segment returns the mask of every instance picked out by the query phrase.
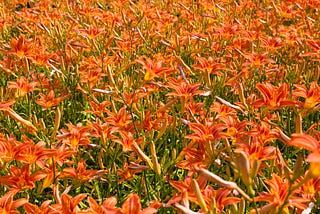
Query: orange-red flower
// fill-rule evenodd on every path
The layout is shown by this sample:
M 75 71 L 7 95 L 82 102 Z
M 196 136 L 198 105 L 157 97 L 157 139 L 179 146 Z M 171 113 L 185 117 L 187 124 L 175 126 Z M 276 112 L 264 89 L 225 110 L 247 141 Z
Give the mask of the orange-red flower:
M 117 202 L 116 198 L 112 197 L 108 198 L 104 201 L 102 205 L 99 205 L 92 197 L 88 197 L 88 199 L 89 209 L 76 212 L 79 214 L 118 214 L 122 214 L 121 209 L 115 206 Z
M 252 105 L 256 107 L 261 107 L 263 106 L 268 107 L 272 109 L 280 109 L 287 106 L 295 106 L 296 102 L 290 99 L 289 98 L 289 85 L 287 84 L 283 84 L 279 87 L 277 87 L 269 83 L 264 84 L 260 83 L 256 86 L 262 96 L 262 99 L 259 99 L 255 101 Z
M 224 208 L 228 205 L 233 204 L 239 203 L 241 200 L 240 198 L 229 196 L 232 191 L 232 190 L 225 188 L 220 188 L 216 190 L 212 187 L 211 186 L 207 186 L 205 189 L 203 194 L 204 194 L 206 201 L 208 204 L 208 208 L 209 210 L 213 210 L 215 208 L 217 209 L 218 213 L 223 213 Z M 214 203 L 212 200 L 214 197 Z
M 135 60 L 137 63 L 141 64 L 146 71 L 144 78 L 147 81 L 154 79 L 155 77 L 159 77 L 163 74 L 168 72 L 171 71 L 169 68 L 162 67 L 163 61 L 157 61 L 155 64 L 151 59 L 147 59 L 139 58 Z
M 76 182 L 80 181 L 81 182 L 86 182 L 96 178 L 106 172 L 106 170 L 87 170 L 86 168 L 86 164 L 83 159 L 80 159 L 78 163 L 77 169 L 73 168 L 64 168 L 60 175 L 57 177 L 61 178 L 68 177 L 72 178 L 76 180 Z
M 20 58 L 27 57 L 31 57 L 32 55 L 32 43 L 30 40 L 26 40 L 23 35 L 20 35 L 19 39 L 12 38 L 10 42 L 10 45 L 12 49 L 9 51 L 8 52 L 9 54 L 13 54 L 19 57 Z
M 40 167 L 42 168 L 45 166 L 46 160 L 52 157 L 56 152 L 56 150 L 52 149 L 47 149 L 45 148 L 46 144 L 44 141 L 41 141 L 36 144 L 31 140 L 25 136 L 22 137 L 24 142 L 15 148 L 16 153 L 15 154 L 15 159 L 28 164 L 33 165 L 31 164 L 36 164 Z
M 86 29 L 80 29 L 78 30 L 81 35 L 89 39 L 94 39 L 98 36 L 104 32 L 104 28 L 98 28 L 91 25 L 88 25 L 90 26 Z
M 248 61 L 243 64 L 244 66 L 248 66 L 250 65 L 256 68 L 262 67 L 263 66 L 269 63 L 274 63 L 275 61 L 269 58 L 268 57 L 269 52 L 264 52 L 266 53 L 256 53 L 246 54 L 245 56 Z
M 320 143 L 315 139 L 309 135 L 305 134 L 293 134 L 291 139 L 288 143 L 290 145 L 306 149 L 312 152 L 307 156 L 306 162 L 310 162 L 310 167 L 309 171 L 313 177 L 319 177 L 320 175 Z
M 205 150 L 202 148 L 203 149 L 195 148 L 183 148 L 181 155 L 182 153 L 185 157 L 185 160 L 180 161 L 177 165 L 179 168 L 191 170 L 196 166 L 203 168 L 207 168 L 212 162 L 211 158 L 207 155 Z
M 103 139 L 104 141 L 108 139 L 113 139 L 117 137 L 112 134 L 115 129 L 114 127 L 110 126 L 106 123 L 102 123 L 99 119 L 94 122 L 88 122 L 88 128 L 92 130 L 91 135 L 93 137 L 98 137 Z
M 251 161 L 262 160 L 269 160 L 275 158 L 276 158 L 276 148 L 273 146 L 265 146 L 265 142 L 264 142 L 260 140 L 256 137 L 253 137 L 250 143 L 250 144 L 246 142 L 238 142 L 236 143 L 238 147 L 237 151 L 243 151 L 248 155 L 248 159 Z
M 60 203 L 54 204 L 50 206 L 51 210 L 50 214 L 51 213 L 54 214 L 58 214 L 62 213 L 67 214 L 77 213 L 80 211 L 79 204 L 86 196 L 86 194 L 80 194 L 74 197 L 69 196 L 71 195 L 66 194 L 62 194 L 61 196 Z
M 208 141 L 213 141 L 213 140 L 221 138 L 223 136 L 224 136 L 222 132 L 220 132 L 228 127 L 229 126 L 222 124 L 218 124 L 206 123 L 205 125 L 198 123 L 188 123 L 189 128 L 195 133 L 193 134 L 187 135 L 186 138 L 191 139 L 195 141 L 204 143 Z
M 21 213 L 17 210 L 16 209 L 21 206 L 28 202 L 27 199 L 23 198 L 18 199 L 14 201 L 13 199 L 14 195 L 19 191 L 17 190 L 11 190 L 0 198 L 0 213 L 7 214 L 19 214 Z
M 123 153 L 124 152 L 132 151 L 133 149 L 133 145 L 135 142 L 135 140 L 132 133 L 131 132 L 127 132 L 121 131 L 123 132 L 119 132 L 121 137 L 121 139 L 119 138 L 120 139 L 115 139 L 114 141 L 122 145 L 123 149 Z
M 115 130 L 122 130 L 129 131 L 130 129 L 131 119 L 131 114 L 127 111 L 126 107 L 122 107 L 117 113 L 114 113 L 106 109 L 105 111 L 106 111 L 108 115 L 109 116 L 104 119 L 107 124 L 115 127 Z
M 16 101 L 15 100 L 12 100 L 8 101 L 0 102 L 0 110 L 4 110 L 8 108 L 13 105 Z
M 46 200 L 48 201 L 43 202 L 40 207 L 36 206 L 37 205 L 32 204 L 29 202 L 24 204 L 23 207 L 26 213 L 29 214 L 49 214 L 51 210 L 50 207 L 51 200 Z
M 276 52 L 274 51 L 278 49 L 284 45 L 279 37 L 268 37 L 266 38 L 262 38 L 263 43 L 267 50 L 271 53 Z
M 35 184 L 35 182 L 40 180 L 44 178 L 46 176 L 43 172 L 39 171 L 35 172 L 34 174 L 30 174 L 30 167 L 29 165 L 25 165 L 21 167 L 21 169 L 13 165 L 10 166 L 10 171 L 9 175 L 3 176 L 0 177 L 0 183 L 1 183 L 10 187 L 21 190 L 24 189 L 30 189 L 34 188 Z
M 289 208 L 297 208 L 301 210 L 303 210 L 307 207 L 305 203 L 309 201 L 307 200 L 302 198 L 297 195 L 296 196 L 296 192 L 291 193 L 291 195 L 287 196 L 289 193 L 289 180 L 285 178 L 282 178 L 275 174 L 273 174 L 271 180 L 267 180 L 265 181 L 269 186 L 269 191 L 267 192 L 261 192 L 260 191 L 259 196 L 255 197 L 256 202 L 257 201 L 264 201 L 268 203 L 258 209 L 261 213 L 277 213 L 282 206 L 283 206 L 283 210 L 281 210 L 285 213 L 289 213 Z M 255 210 L 251 210 L 250 214 L 251 213 L 255 213 Z M 286 200 L 288 196 L 288 201 L 286 201 Z
M 315 107 L 316 107 L 316 105 L 320 104 L 320 88 L 317 82 L 311 82 L 310 87 L 310 89 L 307 89 L 307 87 L 303 85 L 295 85 L 296 89 L 292 91 L 293 96 L 298 97 L 300 97 L 305 99 L 304 102 L 300 104 L 300 107 L 304 108 L 307 110 L 309 110 Z
M 104 213 L 117 214 L 122 214 L 121 209 L 116 207 L 117 201 L 118 200 L 114 197 L 110 197 L 106 199 L 105 199 L 101 207 L 104 212 Z
M 157 212 L 157 210 L 156 209 L 152 207 L 148 207 L 143 210 L 141 210 L 142 206 L 141 205 L 139 196 L 136 194 L 131 194 L 127 199 L 122 205 L 122 209 L 121 210 L 123 214 L 129 213 L 142 214 L 152 214 Z
M 67 148 L 66 144 L 62 143 L 58 143 L 54 148 L 56 151 L 53 157 L 54 164 L 57 164 L 61 166 L 63 165 L 63 163 L 67 162 L 69 157 L 73 155 L 75 152 L 75 150 L 71 150 L 68 148 Z
M 103 114 L 105 111 L 106 113 L 106 108 L 111 105 L 111 103 L 106 101 L 104 101 L 100 103 L 98 103 L 98 104 L 92 101 L 90 101 L 90 104 L 91 110 L 86 110 L 85 112 L 91 113 L 96 115 L 97 116 L 104 117 Z
M 214 61 L 212 57 L 210 57 L 207 59 L 206 59 L 202 57 L 199 57 L 197 58 L 198 64 L 194 65 L 193 67 L 202 71 L 203 72 L 211 74 L 223 75 L 222 74 L 220 71 L 225 67 L 223 65 Z
M 309 46 L 313 49 L 312 51 L 300 54 L 300 56 L 315 56 L 319 57 L 320 55 L 320 40 L 308 39 L 306 41 Z
M 8 88 L 13 89 L 14 89 L 19 97 L 24 97 L 26 94 L 35 90 L 39 90 L 38 89 L 34 87 L 37 85 L 37 82 L 33 82 L 29 83 L 28 79 L 27 79 L 23 76 L 22 76 L 16 81 L 9 81 L 8 84 Z
M 298 190 L 299 193 L 302 197 L 311 201 L 312 200 L 316 200 L 317 196 L 318 198 L 318 194 L 320 191 L 320 177 L 316 177 L 311 179 L 310 179 L 303 183 L 303 184 Z M 300 179 L 299 179 L 298 182 L 302 180 Z M 305 176 L 307 176 L 306 174 Z
M 12 161 L 15 159 L 16 149 L 21 143 L 17 141 L 13 138 L 6 139 L 3 134 L 0 134 L 0 158 L 3 162 L 7 163 Z
M 90 208 L 86 210 L 82 211 L 78 211 L 77 213 L 82 214 L 88 213 L 101 214 L 152 214 L 157 212 L 156 208 L 153 204 L 146 208 L 142 210 L 142 206 L 141 205 L 139 196 L 136 194 L 130 194 L 129 196 L 124 203 L 123 203 L 121 208 L 116 207 L 117 201 L 118 200 L 114 197 L 110 197 L 106 199 L 100 207 L 98 204 L 93 198 L 89 197 L 88 201 Z
M 167 96 L 175 96 L 183 98 L 187 100 L 187 99 L 191 99 L 193 96 L 203 94 L 204 92 L 203 90 L 199 90 L 201 84 L 197 83 L 194 84 L 188 83 L 184 81 L 178 81 L 172 78 L 169 79 L 168 87 L 174 90 L 175 91 L 167 93 Z
M 65 143 L 75 150 L 77 150 L 79 145 L 86 145 L 90 144 L 90 142 L 89 135 L 90 137 L 89 128 L 87 127 L 83 127 L 81 123 L 78 123 L 75 127 L 73 124 L 69 123 L 68 125 L 67 123 L 68 130 L 64 130 L 64 129 L 61 130 L 62 134 L 57 137 L 60 139 L 62 139 L 62 142 Z
M 179 194 L 175 196 L 174 196 L 169 200 L 168 204 L 173 204 L 173 203 L 186 200 L 189 201 L 196 203 L 197 201 L 196 195 L 195 194 L 191 186 L 192 178 L 190 175 L 185 176 L 185 177 L 183 181 L 178 181 L 170 180 L 169 182 L 174 188 L 178 190 Z M 203 191 L 206 186 L 207 180 L 203 177 L 202 176 L 198 178 L 197 181 L 199 188 Z
M 202 176 L 195 180 L 198 184 L 200 192 L 196 193 L 192 185 L 192 179 L 187 176 L 184 181 L 170 181 L 170 184 L 176 188 L 180 193 L 180 194 L 171 198 L 168 204 L 177 203 L 175 202 L 186 200 L 199 204 L 199 195 L 197 198 L 197 194 L 201 194 L 201 198 L 202 197 L 208 210 L 212 210 L 216 209 L 218 213 L 223 213 L 224 207 L 230 204 L 237 203 L 241 202 L 240 198 L 234 197 L 228 197 L 232 190 L 225 188 L 220 188 L 217 190 L 207 184 L 206 178 Z
M 46 95 L 41 93 L 40 95 L 40 99 L 35 101 L 37 102 L 36 103 L 42 106 L 44 111 L 45 110 L 48 109 L 54 106 L 57 106 L 62 100 L 66 98 L 66 96 L 62 97 L 59 97 L 55 98 L 55 94 L 53 90 L 52 90 Z
M 122 168 L 122 169 L 117 170 L 117 174 L 121 177 L 120 178 L 118 181 L 119 184 L 124 181 L 132 179 L 136 173 L 140 173 L 141 172 L 145 169 L 149 169 L 149 167 L 148 166 L 144 166 L 136 164 L 137 163 L 131 163 L 129 166 L 126 162 Z

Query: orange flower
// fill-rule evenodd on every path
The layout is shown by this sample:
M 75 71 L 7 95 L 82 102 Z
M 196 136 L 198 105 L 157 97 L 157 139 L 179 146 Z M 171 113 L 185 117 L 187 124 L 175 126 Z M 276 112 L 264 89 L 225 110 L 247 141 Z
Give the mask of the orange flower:
M 139 197 L 137 194 L 131 194 L 126 200 L 123 204 L 121 208 L 116 207 L 117 201 L 118 200 L 114 197 L 110 197 L 106 199 L 105 200 L 101 206 L 92 198 L 90 197 L 89 196 L 88 201 L 90 208 L 86 210 L 81 211 L 77 211 L 77 213 L 82 214 L 88 213 L 101 214 L 152 214 L 157 212 L 156 208 L 158 203 L 155 202 L 148 207 L 142 210 L 140 209 L 142 208 Z
M 193 67 L 202 71 L 203 72 L 211 74 L 223 75 L 222 74 L 220 71 L 225 67 L 223 65 L 214 61 L 212 57 L 210 57 L 207 59 L 200 57 L 197 58 L 198 64 L 194 65 Z
M 89 128 L 87 127 L 82 127 L 82 125 L 83 124 L 79 123 L 75 126 L 72 124 L 70 123 L 66 125 L 68 128 L 68 130 L 61 130 L 62 134 L 58 136 L 56 136 L 60 139 L 62 139 L 62 142 L 68 144 L 66 145 L 70 145 L 74 150 L 77 150 L 79 145 L 86 145 L 90 144 L 90 139 L 88 138 L 90 134 L 89 133 Z
M 16 92 L 19 97 L 23 97 L 28 93 L 35 90 L 39 90 L 38 89 L 34 87 L 37 85 L 37 82 L 33 82 L 29 83 L 28 79 L 27 79 L 23 76 L 22 76 L 16 81 L 9 81 L 8 84 L 8 88 L 16 90 Z
M 276 148 L 273 146 L 266 146 L 264 142 L 260 140 L 256 137 L 253 137 L 250 144 L 246 142 L 236 142 L 236 145 L 239 147 L 235 150 L 237 151 L 241 151 L 245 152 L 248 157 L 249 160 L 252 161 L 257 161 L 268 160 L 276 158 Z
M 15 158 L 16 149 L 21 143 L 17 141 L 13 138 L 8 139 L 5 139 L 3 134 L 0 134 L 0 159 L 6 163 L 13 161 Z
M 136 173 L 140 173 L 141 172 L 145 169 L 149 169 L 149 167 L 140 165 L 133 163 L 131 163 L 128 167 L 128 165 L 126 162 L 122 168 L 122 169 L 117 170 L 117 174 L 121 177 L 118 181 L 118 185 L 119 184 L 126 180 L 131 180 L 134 176 Z
M 126 132 L 123 131 L 119 132 L 121 136 L 121 139 L 115 139 L 114 141 L 122 145 L 123 149 L 123 153 L 124 152 L 132 151 L 133 149 L 133 145 L 135 141 L 135 140 L 132 133 L 130 132 Z
M 246 129 L 248 126 L 253 125 L 253 123 L 246 121 L 239 121 L 239 119 L 235 116 L 223 116 L 217 115 L 217 117 L 223 124 L 227 126 L 226 133 L 222 133 L 225 134 L 232 139 L 235 139 L 245 135 L 247 135 L 247 133 Z
M 266 53 L 256 53 L 246 54 L 245 56 L 248 61 L 243 64 L 244 66 L 248 66 L 250 65 L 256 68 L 262 67 L 263 66 L 269 63 L 274 63 L 275 61 L 271 59 L 267 58 L 268 54 L 268 52 L 264 52 Z
M 31 175 L 30 173 L 30 169 L 29 165 L 24 165 L 20 170 L 18 167 L 11 165 L 10 168 L 10 175 L 0 177 L 0 183 L 14 188 L 19 190 L 26 189 L 30 189 L 34 188 L 35 184 L 35 182 L 42 179 L 46 176 L 43 172 L 39 171 Z
M 123 92 L 123 99 L 117 98 L 115 98 L 115 100 L 126 105 L 130 106 L 136 104 L 134 103 L 138 103 L 138 98 L 139 98 L 137 93 L 136 92 L 132 93 Z
M 102 207 L 102 208 L 104 212 L 104 213 L 117 214 L 122 214 L 121 209 L 116 207 L 117 201 L 118 200 L 114 197 L 110 197 L 106 199 L 105 199 L 101 207 Z
M 67 161 L 69 157 L 73 155 L 76 152 L 73 150 L 69 150 L 66 148 L 66 144 L 62 143 L 57 143 L 59 144 L 55 145 L 55 149 L 56 151 L 53 157 L 53 159 L 54 163 L 59 165 L 61 166 Z
M 269 53 L 273 53 L 274 52 L 278 49 L 284 45 L 279 37 L 269 37 L 265 38 L 262 38 L 263 44 L 264 42 L 264 46 L 268 51 Z
M 31 164 L 36 164 L 40 167 L 42 168 L 45 166 L 46 160 L 53 156 L 56 152 L 56 150 L 52 149 L 47 149 L 45 148 L 46 144 L 44 141 L 41 141 L 36 144 L 31 140 L 25 136 L 21 136 L 24 142 L 25 143 L 21 144 L 15 148 L 16 153 L 15 155 L 15 159 L 28 164 L 33 165 Z
M 302 106 L 300 107 L 307 109 L 305 110 L 309 110 L 316 107 L 320 102 L 320 88 L 317 82 L 311 82 L 310 89 L 308 90 L 306 86 L 302 85 L 295 85 L 296 89 L 294 90 L 293 91 L 293 96 L 297 97 L 301 97 L 305 99 L 304 103 L 299 105 Z M 319 109 L 319 107 L 315 109 L 313 110 Z
M 23 198 L 18 199 L 14 201 L 13 199 L 14 195 L 19 191 L 17 190 L 11 190 L 0 198 L 0 213 L 7 214 L 20 214 L 20 212 L 16 210 L 19 207 L 23 205 L 28 202 L 27 199 Z
M 81 182 L 86 182 L 96 178 L 106 172 L 106 170 L 87 170 L 86 167 L 85 161 L 81 158 L 78 163 L 77 169 L 73 168 L 64 168 L 60 175 L 58 176 L 59 178 L 70 177 L 76 180 L 76 182 L 80 181 Z
M 199 89 L 201 85 L 202 84 L 197 83 L 193 84 L 190 84 L 184 81 L 177 81 L 170 77 L 168 85 L 169 88 L 174 90 L 174 92 L 171 92 L 167 93 L 167 96 L 171 96 L 170 95 L 179 97 L 187 99 L 189 99 L 196 95 L 199 95 L 204 93 L 204 91 L 200 90 Z
M 107 198 L 103 203 L 101 207 L 92 197 L 88 197 L 88 203 L 90 208 L 86 210 L 76 212 L 79 214 L 90 214 L 88 213 L 97 214 L 122 214 L 121 209 L 114 206 L 117 204 L 116 198 L 113 197 Z
M 104 28 L 98 28 L 91 25 L 88 25 L 90 26 L 86 29 L 80 29 L 78 30 L 81 35 L 87 38 L 93 40 L 91 39 L 95 39 L 98 36 L 104 32 Z
M 313 152 L 315 152 L 319 151 L 320 153 L 320 143 L 315 139 L 309 135 L 305 134 L 292 134 L 292 138 L 291 139 L 288 143 L 289 145 L 294 146 L 301 148 L 303 148 Z
M 293 134 L 291 140 L 289 141 L 289 145 L 290 145 L 306 149 L 312 152 L 307 156 L 306 162 L 310 162 L 310 167 L 309 171 L 313 177 L 319 177 L 320 175 L 320 143 L 315 139 L 309 135 L 305 134 Z
M 40 47 L 37 47 L 37 51 L 32 57 L 32 61 L 35 65 L 40 66 L 48 67 L 50 65 L 49 60 L 53 58 L 54 56 L 55 55 L 47 52 L 47 51 Z
M 104 119 L 107 124 L 115 127 L 115 130 L 123 130 L 128 131 L 130 130 L 130 126 L 128 126 L 132 123 L 131 119 L 131 115 L 126 109 L 126 107 L 122 107 L 117 113 L 114 113 L 106 109 L 105 111 L 106 111 L 108 115 L 109 116 Z
M 213 140 L 221 138 L 223 135 L 223 133 L 221 131 L 227 128 L 229 126 L 222 124 L 217 124 L 213 125 L 212 123 L 206 123 L 205 125 L 198 123 L 188 123 L 189 128 L 195 133 L 193 134 L 187 135 L 186 138 L 194 140 L 198 142 L 200 142 L 204 143 L 208 141 L 213 141 Z
M 25 203 L 23 207 L 26 213 L 29 214 L 46 214 L 50 213 L 51 210 L 50 207 L 51 200 L 46 200 L 48 201 L 43 202 L 40 207 L 37 206 L 28 202 L 29 203 Z
M 282 206 L 283 206 L 283 210 L 281 210 L 285 213 L 289 213 L 289 208 L 297 208 L 301 210 L 303 210 L 307 207 L 305 203 L 309 201 L 298 196 L 296 196 L 296 192 L 291 193 L 291 194 L 286 202 L 287 196 L 289 192 L 289 180 L 285 178 L 285 179 L 282 178 L 275 174 L 273 174 L 271 180 L 267 180 L 265 181 L 269 186 L 269 191 L 267 192 L 263 192 L 259 193 L 259 196 L 255 197 L 255 201 L 263 201 L 268 202 L 267 204 L 258 209 L 260 213 L 277 213 Z M 251 210 L 250 213 L 256 213 L 256 210 Z
M 202 148 L 203 149 L 195 148 L 184 148 L 181 153 L 182 154 L 185 156 L 185 160 L 180 161 L 177 165 L 179 168 L 191 170 L 196 166 L 203 168 L 207 168 L 212 162 L 212 160 L 210 156 L 206 154 L 206 151 Z
M 80 68 L 79 66 L 80 82 L 86 86 L 90 86 L 89 87 L 91 90 L 97 83 L 101 82 L 102 77 L 106 75 L 106 74 L 101 71 L 103 71 L 102 69 L 99 61 L 93 57 L 88 57 L 90 58 L 85 58 L 81 63 Z
M 104 116 L 103 114 L 108 106 L 112 105 L 111 104 L 110 102 L 104 101 L 100 103 L 98 103 L 98 104 L 92 101 L 90 101 L 90 106 L 92 110 L 86 110 L 85 112 L 91 113 L 97 115 L 95 116 L 99 116 L 103 118 Z
M 303 183 L 303 184 L 298 190 L 299 194 L 303 196 L 302 197 L 311 201 L 312 200 L 317 200 L 315 199 L 319 197 L 317 196 L 320 191 L 320 177 L 316 177 L 311 179 L 310 179 Z M 300 179 L 299 179 L 297 183 L 300 183 L 298 182 L 302 180 Z M 307 177 L 307 175 L 304 176 Z
M 125 214 L 129 213 L 136 214 L 152 214 L 157 212 L 157 210 L 156 209 L 152 207 L 148 207 L 143 210 L 141 210 L 141 205 L 139 197 L 137 194 L 131 194 L 123 204 L 121 210 L 122 213 Z
M 134 61 L 142 65 L 143 67 L 146 71 L 144 78 L 144 80 L 149 81 L 155 78 L 155 77 L 159 77 L 163 74 L 168 72 L 171 71 L 169 68 L 166 68 L 162 67 L 163 61 L 161 61 L 161 60 L 156 63 L 152 62 L 152 60 L 147 58 L 148 59 L 139 58 Z
M 289 87 L 287 84 L 283 84 L 279 87 L 277 87 L 269 83 L 264 84 L 260 83 L 256 86 L 263 98 L 256 101 L 252 104 L 255 107 L 261 107 L 263 106 L 268 107 L 272 109 L 281 109 L 282 107 L 289 106 L 295 106 L 296 102 L 288 98 L 289 94 Z
M 109 127 L 107 123 L 103 123 L 98 119 L 94 122 L 88 122 L 88 128 L 92 130 L 91 135 L 93 137 L 97 137 L 101 138 L 105 140 L 110 139 L 112 139 L 117 138 L 112 134 L 114 130 L 114 127 L 110 126 Z
M 201 175 L 198 179 L 193 179 L 197 184 L 198 188 L 192 187 L 192 179 L 187 176 L 184 181 L 170 181 L 170 184 L 176 188 L 180 193 L 180 194 L 176 196 L 171 198 L 168 203 L 169 204 L 175 203 L 182 200 L 188 200 L 192 202 L 196 203 L 200 205 L 199 196 L 196 195 L 198 194 L 202 195 L 200 196 L 204 201 L 205 205 L 201 205 L 208 208 L 208 210 L 212 210 L 217 209 L 217 213 L 222 213 L 225 206 L 235 203 L 239 203 L 241 200 L 240 198 L 232 197 L 228 197 L 232 190 L 225 188 L 220 188 L 216 190 L 212 187 L 207 184 L 207 179 Z M 200 192 L 195 192 L 196 189 Z
M 226 116 L 233 116 L 237 114 L 237 112 L 234 108 L 230 108 L 232 107 L 224 104 L 220 104 L 219 102 L 214 102 L 210 108 L 210 109 L 212 112 L 216 112 L 217 113 L 217 117 Z
M 45 110 L 48 109 L 54 106 L 57 106 L 61 101 L 67 97 L 67 96 L 55 98 L 55 94 L 53 90 L 52 90 L 47 94 L 49 95 L 40 94 L 40 99 L 35 101 L 37 102 L 36 103 L 42 106 L 44 111 Z
M 41 192 L 52 184 L 55 180 L 57 176 L 56 176 L 58 173 L 57 168 L 54 164 L 50 163 L 49 164 L 51 165 L 44 167 L 44 171 L 45 177 L 43 180 L 42 185 Z
M 176 203 L 176 202 L 185 200 L 197 203 L 197 198 L 191 186 L 192 179 L 190 175 L 186 175 L 183 181 L 178 181 L 170 180 L 169 182 L 171 186 L 172 186 L 179 191 L 179 194 L 171 198 L 168 202 L 168 204 L 171 204 Z M 202 176 L 200 176 L 197 180 L 198 185 L 201 190 L 203 191 L 203 190 L 206 186 L 207 180 Z
M 216 190 L 211 187 L 212 186 L 207 186 L 205 189 L 203 194 L 204 194 L 206 201 L 208 204 L 209 210 L 213 210 L 215 207 L 218 211 L 218 213 L 223 213 L 224 207 L 231 204 L 235 204 L 240 202 L 241 200 L 240 198 L 229 196 L 232 191 L 232 190 L 225 188 L 220 188 Z M 214 197 L 214 202 L 212 202 L 212 200 Z
M 20 58 L 27 57 L 31 57 L 32 53 L 32 44 L 30 40 L 25 40 L 24 36 L 22 35 L 21 34 L 18 40 L 17 40 L 14 38 L 11 39 L 10 43 L 12 50 L 8 51 L 9 54 L 13 54 L 19 57 Z
M 157 128 L 157 124 L 155 120 L 154 121 L 153 116 L 149 110 L 145 111 L 144 113 L 143 122 L 142 120 L 141 128 L 146 131 L 151 131 L 149 130 L 155 129 Z
M 306 41 L 309 46 L 314 50 L 306 53 L 303 53 L 299 55 L 303 57 L 306 56 L 315 56 L 319 57 L 320 55 L 320 40 L 307 39 Z
M 15 102 L 15 100 L 12 100 L 8 101 L 0 102 L 0 110 L 4 110 L 8 108 L 14 104 Z
M 54 213 L 59 214 L 57 213 L 71 214 L 79 212 L 80 208 L 79 209 L 78 205 L 86 196 L 86 194 L 80 194 L 72 198 L 72 197 L 67 194 L 62 194 L 61 196 L 60 203 L 54 204 L 50 206 L 51 210 L 51 213 Z

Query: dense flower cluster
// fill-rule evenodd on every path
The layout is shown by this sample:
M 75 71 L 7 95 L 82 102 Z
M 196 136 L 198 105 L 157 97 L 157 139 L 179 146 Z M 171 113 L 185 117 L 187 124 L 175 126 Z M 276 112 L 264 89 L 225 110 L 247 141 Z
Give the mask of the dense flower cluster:
M 0 213 L 93 213 L 135 214 L 164 213 L 304 213 L 317 212 L 320 206 L 320 86 L 320 39 L 320 0 L 257 0 L 190 1 L 186 0 L 2 0 L 0 4 L 0 171 Z

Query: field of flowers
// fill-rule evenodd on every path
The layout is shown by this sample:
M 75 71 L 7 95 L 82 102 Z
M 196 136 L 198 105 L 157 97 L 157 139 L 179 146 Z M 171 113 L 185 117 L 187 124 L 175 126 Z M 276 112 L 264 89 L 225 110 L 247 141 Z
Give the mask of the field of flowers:
M 0 0 L 0 213 L 60 214 L 83 213 L 101 214 L 202 213 L 217 214 L 224 213 L 241 214 L 245 213 L 304 214 L 320 212 L 320 39 L 320 0 L 314 0 L 131 0 Z

